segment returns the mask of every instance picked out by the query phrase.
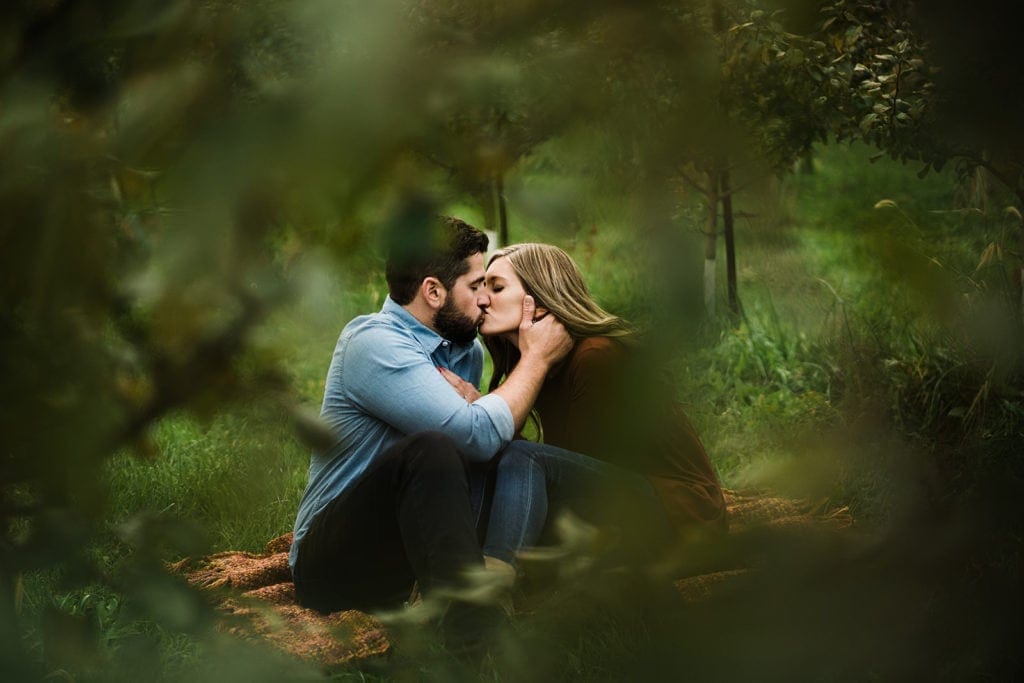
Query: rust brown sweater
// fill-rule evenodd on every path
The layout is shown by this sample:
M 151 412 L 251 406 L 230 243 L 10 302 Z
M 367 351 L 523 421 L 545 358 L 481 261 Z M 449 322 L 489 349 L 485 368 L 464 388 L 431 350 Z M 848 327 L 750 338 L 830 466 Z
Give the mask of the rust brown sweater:
M 579 341 L 567 358 L 549 374 L 535 404 L 542 425 L 544 442 L 594 457 L 643 474 L 649 479 L 677 529 L 683 531 L 697 527 L 723 532 L 727 527 L 726 508 L 720 483 L 706 451 L 685 414 L 649 371 L 637 362 L 630 350 L 610 337 L 594 337 Z

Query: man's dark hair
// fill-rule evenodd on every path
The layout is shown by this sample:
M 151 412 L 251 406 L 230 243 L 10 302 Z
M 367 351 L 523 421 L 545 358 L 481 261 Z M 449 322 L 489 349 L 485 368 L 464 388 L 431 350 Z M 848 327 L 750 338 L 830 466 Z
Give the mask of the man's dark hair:
M 416 234 L 401 236 L 390 245 L 385 272 L 390 296 L 397 304 L 406 305 L 412 301 L 422 281 L 428 277 L 436 277 L 446 289 L 451 289 L 457 279 L 468 271 L 469 266 L 465 259 L 477 253 L 485 253 L 488 246 L 488 236 L 464 221 L 453 217 L 441 216 Z

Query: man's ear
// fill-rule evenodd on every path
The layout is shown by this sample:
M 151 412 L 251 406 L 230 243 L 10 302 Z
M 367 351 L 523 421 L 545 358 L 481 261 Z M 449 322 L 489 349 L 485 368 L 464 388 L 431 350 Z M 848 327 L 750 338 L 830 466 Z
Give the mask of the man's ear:
M 422 282 L 420 288 L 420 293 L 426 302 L 431 308 L 436 310 L 441 308 L 445 302 L 447 291 L 438 279 L 433 277 L 427 277 Z
M 542 306 L 535 307 L 534 320 L 538 320 L 548 315 L 550 311 L 546 308 Z

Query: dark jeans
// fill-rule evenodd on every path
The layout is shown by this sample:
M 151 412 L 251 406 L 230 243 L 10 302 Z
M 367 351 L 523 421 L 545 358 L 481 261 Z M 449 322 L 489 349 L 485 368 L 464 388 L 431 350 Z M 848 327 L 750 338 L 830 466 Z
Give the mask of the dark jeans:
M 555 540 L 551 523 L 560 511 L 571 511 L 587 522 L 604 529 L 618 529 L 620 537 L 618 553 L 633 562 L 643 563 L 653 559 L 673 542 L 674 534 L 665 510 L 649 481 L 642 475 L 590 457 L 546 444 L 517 440 L 506 448 L 496 466 L 496 484 L 489 501 L 490 513 L 483 550 L 486 555 L 514 564 L 518 550 Z
M 424 432 L 407 437 L 384 452 L 373 470 L 367 473 L 353 489 L 333 501 L 315 520 L 300 545 L 294 575 L 299 603 L 323 612 L 345 609 L 372 609 L 398 606 L 408 598 L 413 582 L 418 579 L 424 595 L 437 587 L 458 585 L 463 569 L 483 562 L 476 531 L 465 462 L 452 441 L 438 432 Z

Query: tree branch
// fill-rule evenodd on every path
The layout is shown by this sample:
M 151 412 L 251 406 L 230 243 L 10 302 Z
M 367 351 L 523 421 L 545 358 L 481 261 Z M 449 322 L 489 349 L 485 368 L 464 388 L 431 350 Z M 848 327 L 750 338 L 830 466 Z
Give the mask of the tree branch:
M 676 170 L 682 179 L 688 184 L 706 197 L 710 195 L 709 189 L 703 186 L 696 180 L 689 175 L 683 167 L 677 166 Z

